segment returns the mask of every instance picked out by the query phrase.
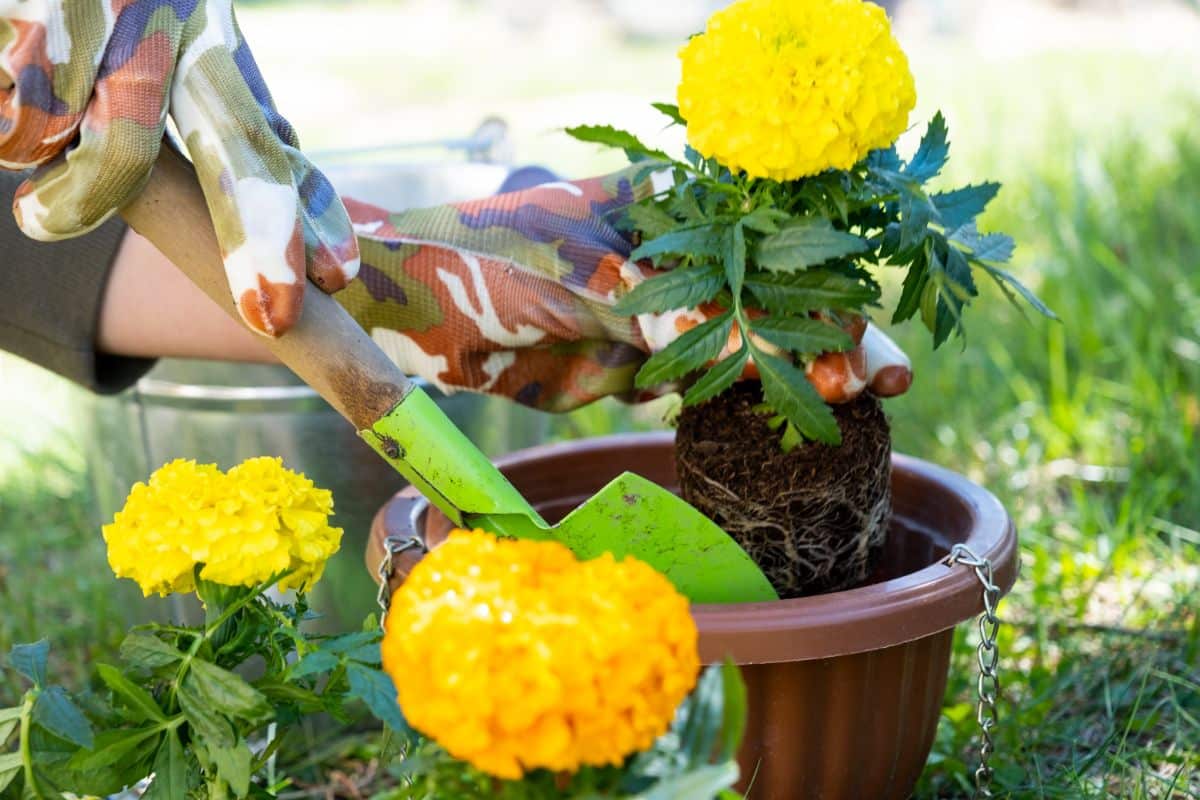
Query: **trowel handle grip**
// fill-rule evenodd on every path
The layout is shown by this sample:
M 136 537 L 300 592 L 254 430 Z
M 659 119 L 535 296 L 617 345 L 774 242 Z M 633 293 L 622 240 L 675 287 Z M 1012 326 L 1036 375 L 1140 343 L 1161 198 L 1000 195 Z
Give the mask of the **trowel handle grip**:
M 404 398 L 411 386 L 407 378 L 333 298 L 307 283 L 301 317 L 297 324 L 281 337 L 264 341 L 274 354 L 354 425 L 357 430 L 368 429 Z M 191 165 L 166 141 L 144 192 L 120 212 L 129 225 L 152 243 L 214 301 L 235 319 L 240 319 L 227 284 L 222 259 L 207 204 Z

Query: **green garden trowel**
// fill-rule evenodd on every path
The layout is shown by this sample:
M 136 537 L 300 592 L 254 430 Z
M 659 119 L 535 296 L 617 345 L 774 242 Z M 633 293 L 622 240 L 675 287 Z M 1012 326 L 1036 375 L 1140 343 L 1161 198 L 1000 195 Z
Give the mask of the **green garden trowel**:
M 630 472 L 621 475 L 555 525 L 547 524 L 509 482 L 418 386 L 409 381 L 337 302 L 309 284 L 300 322 L 282 337 L 266 342 L 275 355 L 347 418 L 369 444 L 458 526 L 476 527 L 512 537 L 560 541 L 584 559 L 610 552 L 616 557 L 635 556 L 664 573 L 686 597 L 701 604 L 774 600 L 777 595 L 761 571 L 733 539 L 697 510 L 662 487 Z M 165 145 L 151 179 L 140 197 L 123 210 L 123 217 L 233 317 L 237 317 L 226 283 L 218 246 L 204 199 L 190 165 L 170 147 Z

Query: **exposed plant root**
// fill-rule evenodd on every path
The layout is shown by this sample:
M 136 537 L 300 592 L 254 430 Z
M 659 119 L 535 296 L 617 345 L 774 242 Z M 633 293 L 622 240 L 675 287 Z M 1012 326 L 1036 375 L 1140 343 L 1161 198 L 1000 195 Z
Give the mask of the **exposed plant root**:
M 783 598 L 841 590 L 865 581 L 885 541 L 891 509 L 890 482 L 890 431 L 878 400 L 869 395 L 833 408 L 843 433 L 843 444 L 835 448 L 811 442 L 784 454 L 779 444 L 780 434 L 769 429 L 766 416 L 752 409 L 762 402 L 760 385 L 746 381 L 706 404 L 682 411 L 675 445 L 682 496 L 738 540 L 765 573 Z

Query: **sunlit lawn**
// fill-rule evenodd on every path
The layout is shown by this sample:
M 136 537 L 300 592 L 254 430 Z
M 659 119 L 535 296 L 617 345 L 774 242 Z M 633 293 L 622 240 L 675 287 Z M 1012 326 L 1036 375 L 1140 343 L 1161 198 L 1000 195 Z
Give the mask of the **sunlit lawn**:
M 1023 574 L 1003 609 L 1003 696 L 996 763 L 1000 788 L 1017 797 L 1200 797 L 1200 263 L 1200 95 L 1194 88 L 1199 60 L 1175 53 L 1074 51 L 974 58 L 971 47 L 925 38 L 910 46 L 922 93 L 921 120 L 940 107 L 948 112 L 955 148 L 950 179 L 997 177 L 1007 185 L 988 223 L 1017 235 L 1019 272 L 1063 318 L 1061 324 L 1023 318 L 992 291 L 972 310 L 965 349 L 953 342 L 934 355 L 922 329 L 897 333 L 914 358 L 917 380 L 913 393 L 889 404 L 897 448 L 962 470 L 1001 496 L 1022 528 Z M 247 9 L 243 21 L 281 105 L 315 147 L 377 144 L 463 134 L 488 112 L 500 113 L 512 122 L 519 161 L 538 161 L 575 176 L 616 164 L 553 131 L 568 122 L 622 120 L 652 136 L 658 121 L 642 104 L 670 96 L 675 74 L 670 46 L 628 45 L 600 30 L 552 29 L 520 49 L 460 12 L 410 14 L 386 5 L 341 5 L 336 26 L 312 4 L 284 13 L 278 5 Z M 110 653 L 134 598 L 109 579 L 90 519 L 83 460 L 72 431 L 80 397 L 5 363 L 1 412 L 7 423 L 0 450 L 0 651 L 17 641 L 49 636 L 64 680 L 79 681 L 85 660 Z M 966 797 L 968 771 L 974 765 L 973 642 L 963 626 L 944 719 L 919 797 Z M 604 405 L 578 416 L 578 430 L 602 432 L 624 417 Z M 325 21 L 325 39 L 303 49 L 280 34 L 298 35 Z M 11 699 L 16 687 L 2 676 L 0 702 Z M 351 740 L 331 753 L 364 755 Z M 358 13 L 373 24 L 351 25 Z

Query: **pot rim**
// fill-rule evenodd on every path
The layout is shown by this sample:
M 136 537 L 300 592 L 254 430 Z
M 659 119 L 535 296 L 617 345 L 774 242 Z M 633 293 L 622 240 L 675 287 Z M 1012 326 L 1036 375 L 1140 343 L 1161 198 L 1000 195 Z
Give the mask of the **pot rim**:
M 700 633 L 702 658 L 709 663 L 731 655 L 739 664 L 770 663 L 829 658 L 901 645 L 945 631 L 983 611 L 982 587 L 973 569 L 939 560 L 911 573 L 853 589 L 802 598 L 742 604 L 693 605 L 692 612 Z M 994 582 L 1006 595 L 1017 579 L 1019 553 L 1015 526 L 996 496 L 957 473 L 920 459 L 894 453 L 892 464 L 893 486 L 904 481 L 914 485 L 908 493 L 938 504 L 937 514 L 953 518 L 953 527 L 969 531 L 965 539 L 949 537 L 898 508 L 894 513 L 908 528 L 920 529 L 948 551 L 954 543 L 963 542 L 974 554 L 992 562 Z M 672 430 L 649 433 L 616 435 L 532 447 L 496 459 L 497 466 L 503 469 L 587 450 L 670 446 L 674 439 Z M 415 531 L 429 504 L 409 486 L 400 494 L 407 502 L 402 517 Z

